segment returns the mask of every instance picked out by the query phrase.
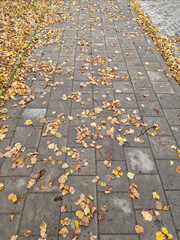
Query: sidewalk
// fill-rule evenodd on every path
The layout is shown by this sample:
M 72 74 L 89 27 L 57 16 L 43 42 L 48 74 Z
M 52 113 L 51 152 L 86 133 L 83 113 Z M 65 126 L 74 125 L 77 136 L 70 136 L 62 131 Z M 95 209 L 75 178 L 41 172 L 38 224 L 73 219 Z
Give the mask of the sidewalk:
M 28 99 L 20 96 L 7 101 L 5 107 L 8 111 L 0 109 L 3 116 L 2 125 L 9 125 L 5 138 L 0 143 L 0 182 L 5 187 L 0 192 L 0 240 L 26 240 L 44 239 L 53 240 L 65 239 L 118 240 L 155 240 L 155 234 L 165 227 L 175 240 L 180 239 L 180 161 L 178 157 L 178 150 L 180 146 L 180 88 L 176 81 L 167 77 L 168 69 L 148 36 L 143 34 L 134 20 L 135 15 L 127 0 L 77 0 L 79 1 L 64 1 L 64 8 L 59 10 L 59 14 L 66 16 L 64 21 L 54 24 L 50 29 L 61 29 L 61 38 L 58 43 L 41 46 L 32 54 L 36 59 L 44 64 L 39 65 L 36 72 L 32 72 L 27 75 L 27 85 L 33 89 Z M 135 225 L 143 226 L 144 232 L 138 235 L 135 230 Z

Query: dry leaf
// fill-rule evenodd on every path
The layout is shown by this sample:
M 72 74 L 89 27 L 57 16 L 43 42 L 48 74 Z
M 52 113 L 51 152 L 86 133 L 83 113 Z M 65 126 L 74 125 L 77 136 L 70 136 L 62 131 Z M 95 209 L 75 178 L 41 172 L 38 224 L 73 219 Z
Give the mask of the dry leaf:
M 139 226 L 140 225 L 135 225 L 135 230 L 137 234 L 142 234 L 144 231 L 143 227 Z
M 142 211 L 141 212 L 141 213 L 143 217 L 146 221 L 152 221 L 152 215 L 148 212 L 144 210 Z

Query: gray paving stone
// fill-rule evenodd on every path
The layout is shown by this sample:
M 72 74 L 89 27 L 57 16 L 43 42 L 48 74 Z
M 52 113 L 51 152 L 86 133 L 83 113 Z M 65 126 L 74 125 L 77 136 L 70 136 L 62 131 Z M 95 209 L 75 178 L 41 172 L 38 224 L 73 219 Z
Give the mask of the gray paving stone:
M 93 107 L 93 101 L 89 101 L 88 100 L 88 99 L 92 99 L 93 100 L 93 96 L 92 93 L 83 93 L 82 95 L 81 93 L 82 99 L 83 100 L 79 103 L 78 103 L 73 100 L 72 101 L 72 108 L 79 108 L 83 107 L 87 109 L 90 109 L 88 108 L 92 109 Z
M 6 108 L 8 109 L 8 114 L 7 112 L 8 116 L 15 118 L 13 117 L 19 117 L 21 115 L 22 111 L 21 106 L 20 108 L 19 102 L 18 100 L 14 100 L 10 99 L 6 104 Z
M 176 145 L 174 138 L 170 136 L 166 136 L 160 137 L 162 136 L 157 136 L 156 138 L 149 136 L 150 144 L 151 145 L 155 160 L 156 159 L 161 159 L 163 160 L 168 159 L 166 160 L 177 159 L 178 157 L 176 152 L 177 151 L 173 149 L 172 150 L 171 145 L 175 144 Z M 162 145 L 162 142 L 166 142 L 168 144 L 166 145 Z
M 128 171 L 138 174 L 146 174 L 157 173 L 155 162 L 150 148 L 132 148 L 128 149 L 128 147 L 125 151 L 126 160 L 128 168 Z
M 99 220 L 99 224 L 100 234 L 130 234 L 135 233 L 134 227 L 135 225 L 135 218 L 132 206 L 132 202 L 128 194 L 124 193 L 113 193 L 109 195 L 110 194 L 99 193 L 98 196 L 98 212 L 104 215 L 104 220 Z M 107 208 L 106 212 L 104 212 L 100 211 L 100 207 L 105 204 Z M 116 219 L 116 221 L 113 220 Z M 118 212 L 119 214 L 116 213 Z
M 163 72 L 151 71 L 147 71 L 147 73 L 149 77 L 152 82 L 161 82 L 168 81 L 168 79 Z
M 34 166 L 33 170 L 29 178 L 36 178 L 37 175 L 40 170 L 45 169 L 46 171 L 43 176 L 43 178 L 38 181 L 29 191 L 32 192 L 36 192 L 40 193 L 47 192 L 55 192 L 59 193 L 62 192 L 58 189 L 59 185 L 58 179 L 64 172 L 64 171 L 61 166 L 56 161 L 54 165 L 49 161 L 47 163 L 41 162 L 43 161 L 38 161 Z M 40 187 L 42 184 L 44 187 L 43 191 L 42 189 L 41 191 Z M 48 186 L 49 183 L 52 183 L 51 187 Z
M 138 240 L 138 236 L 132 235 L 100 235 L 100 240 L 121 240 L 119 239 L 124 240 Z
M 53 160 L 65 160 L 66 158 L 65 152 L 64 154 L 63 152 L 61 156 L 56 156 L 54 151 L 52 148 L 52 150 L 48 148 L 48 145 L 51 143 L 57 144 L 58 150 L 61 151 L 61 147 L 63 146 L 67 146 L 67 137 L 56 138 L 48 137 L 41 137 L 41 139 L 39 143 L 38 151 L 39 155 L 38 155 L 40 160 L 47 159 L 51 156 L 52 156 Z
M 15 161 L 11 161 L 11 159 L 9 158 L 3 158 L 3 161 L 2 166 L 0 170 L 0 176 L 17 176 L 29 176 L 32 171 L 33 167 L 27 168 L 27 165 L 31 165 L 30 159 L 29 161 L 25 161 L 25 159 L 29 153 L 32 153 L 37 151 L 37 149 L 36 148 L 32 149 L 28 148 L 22 154 L 23 159 L 24 157 L 24 166 L 25 167 L 21 168 L 16 167 L 16 168 L 12 170 L 11 168 Z
M 77 81 L 78 82 L 74 81 L 73 91 L 75 92 L 88 93 L 92 93 L 92 85 L 87 85 L 86 87 L 82 87 L 81 88 L 80 83 L 81 82 Z
M 10 221 L 10 214 L 0 214 L 0 230 L 1 234 L 0 239 L 10 239 L 10 236 L 17 234 L 18 228 L 19 223 L 21 215 L 19 214 L 15 214 L 15 217 L 13 221 Z
M 155 205 L 156 201 L 156 200 L 153 199 L 153 191 L 155 191 L 159 194 L 161 202 L 165 205 L 167 203 L 166 200 L 164 192 L 160 179 L 158 175 L 136 175 L 134 179 L 129 181 L 136 183 L 138 187 L 138 191 L 140 196 L 140 200 L 136 199 L 133 200 L 135 208 L 136 209 L 143 209 L 141 208 L 150 209 L 156 209 Z
M 163 109 L 163 110 L 168 121 L 170 125 L 180 125 L 180 109 Z
M 67 96 L 71 95 L 72 89 L 71 87 L 59 86 L 61 87 L 55 87 L 53 88 L 51 93 L 50 100 L 56 100 L 56 101 L 60 100 L 60 99 L 65 93 Z
M 108 87 L 104 88 L 100 87 L 101 88 L 95 87 L 94 88 L 94 93 L 95 91 L 94 98 L 96 101 L 103 101 L 105 99 L 108 101 L 110 101 L 114 99 L 114 95 L 112 89 L 113 88 Z M 99 93 L 96 93 L 97 92 Z M 106 96 L 103 96 L 104 95 Z
M 10 140 L 12 139 L 3 139 L 5 140 L 1 141 L 0 147 L 0 151 L 3 153 L 5 153 L 5 148 L 10 145 Z
M 133 128 L 134 132 L 133 134 L 129 134 L 125 136 L 125 138 L 129 144 L 131 148 L 132 147 L 149 147 L 149 142 L 146 134 L 140 135 L 142 130 L 145 128 L 141 127 L 136 127 L 130 124 L 129 126 L 122 126 L 121 129 L 122 129 L 121 133 L 124 134 L 127 129 L 128 131 Z M 141 141 L 142 139 L 142 143 L 136 140 L 135 138 L 136 136 L 136 138 L 139 137 Z
M 150 117 L 163 116 L 163 113 L 159 104 L 158 101 L 138 101 L 141 114 L 144 118 L 144 116 L 146 117 Z
M 54 115 L 56 116 L 57 114 L 64 113 L 68 115 L 70 114 L 70 112 L 71 100 L 69 99 L 65 101 L 61 101 L 53 100 L 49 101 L 49 105 L 48 107 L 46 116 L 50 116 L 52 117 Z M 54 112 L 55 110 L 55 114 L 52 113 L 54 113 Z
M 39 235 L 39 227 L 42 221 L 45 221 L 47 224 L 47 234 L 58 234 L 59 226 L 60 211 L 61 201 L 54 201 L 54 198 L 59 195 L 56 193 L 30 193 L 27 195 L 27 199 L 25 203 L 23 214 L 20 225 L 20 227 L 19 231 L 21 235 L 23 234 L 25 229 L 29 229 L 32 231 L 32 235 Z
M 14 204 L 13 201 L 8 200 L 8 196 L 12 193 L 14 193 L 18 196 L 17 197 L 21 195 L 22 194 L 26 195 L 27 180 L 29 180 L 25 177 L 10 177 L 12 178 L 6 177 L 0 177 L 0 183 L 1 181 L 4 185 L 4 189 L 1 191 L 0 192 L 1 206 L 0 213 L 20 213 L 23 207 L 23 204 L 25 200 L 25 198 L 21 199 L 17 204 Z
M 180 240 L 180 231 L 178 231 L 178 236 Z
M 138 225 L 142 226 L 144 229 L 144 234 L 143 232 L 140 236 L 140 240 L 150 240 L 155 239 L 155 233 L 161 230 L 158 227 L 159 226 L 161 227 L 161 223 L 162 223 L 163 227 L 167 228 L 168 232 L 172 234 L 173 235 L 173 239 L 178 240 L 172 219 L 170 212 L 166 211 L 160 211 L 160 215 L 156 217 L 153 217 L 153 220 L 149 222 L 150 221 L 145 221 L 140 212 L 141 211 L 137 211 L 136 213 L 137 221 Z M 160 224 L 158 225 L 155 221 L 156 221 Z M 157 227 L 156 226 L 157 225 Z
M 162 182 L 165 190 L 180 190 L 179 179 L 179 175 L 180 174 L 176 173 L 176 167 L 179 166 L 179 160 L 173 160 L 174 164 L 172 165 L 170 165 L 170 161 L 164 160 L 158 160 L 160 161 L 156 161 L 157 166 L 159 171 Z
M 28 240 L 36 240 L 41 236 L 39 235 L 35 236 L 28 237 Z M 56 236 L 49 236 L 48 234 L 48 240 L 58 240 L 58 237 Z M 20 236 L 19 235 L 18 240 L 27 240 L 27 237 Z
M 150 117 L 152 118 L 147 117 L 143 117 L 144 122 L 148 124 L 148 127 L 147 125 L 146 129 L 154 125 L 155 124 L 157 124 L 159 128 L 159 129 L 160 130 L 156 131 L 157 135 L 172 135 L 172 133 L 167 121 L 165 118 L 166 117 Z M 149 131 L 153 132 L 155 130 L 151 129 Z
M 32 120 L 34 126 L 41 126 L 42 124 L 41 122 L 40 124 L 40 119 L 45 117 L 46 111 L 45 107 L 43 110 L 43 108 L 37 109 L 39 108 L 30 108 L 28 109 L 24 109 L 23 114 L 22 112 L 21 118 L 18 124 L 19 125 L 24 125 L 23 123 L 25 122 L 23 121 L 30 120 L 28 119 Z
M 135 93 L 137 100 L 142 101 L 146 101 L 146 100 L 148 101 L 153 100 L 151 101 L 156 101 L 157 99 L 156 95 L 153 89 L 154 88 L 144 88 L 140 87 L 142 88 L 135 88 Z
M 113 88 L 115 89 L 114 92 L 114 93 L 118 93 L 117 92 L 116 90 L 120 90 L 122 94 L 123 93 L 133 93 L 133 88 L 131 83 L 127 81 L 125 83 L 124 81 L 122 82 L 113 81 Z
M 84 145 L 80 142 L 81 143 L 77 142 L 76 143 L 77 133 L 76 126 L 72 125 L 70 126 L 69 135 L 69 141 L 68 143 L 69 147 L 74 148 L 82 147 Z M 87 129 L 91 131 L 90 135 L 84 138 L 84 142 L 88 145 L 89 148 L 90 146 L 90 145 L 93 141 L 93 136 L 94 128 L 90 126 L 86 125 L 87 128 L 89 128 Z M 83 126 L 85 125 L 81 126 L 84 130 Z M 79 123 L 78 126 L 80 126 Z
M 180 98 L 175 94 L 157 94 L 157 96 L 162 107 L 163 108 L 179 108 L 180 106 Z
M 124 151 L 123 147 L 118 144 L 117 140 L 113 139 L 112 139 L 108 136 L 107 138 L 106 136 L 102 139 L 100 139 L 96 141 L 96 144 L 99 145 L 103 146 L 100 150 L 96 150 L 96 160 L 111 160 L 109 156 L 109 152 L 113 153 L 112 154 L 112 159 L 115 160 L 120 161 L 125 160 Z
M 123 108 L 127 108 L 125 109 L 130 108 L 136 108 L 138 107 L 137 104 L 135 97 L 135 95 L 133 94 L 121 94 L 121 93 L 119 94 L 115 93 L 115 99 L 121 100 L 120 101 L 122 109 Z
M 67 162 L 71 170 L 72 168 L 74 172 L 73 171 L 72 175 L 95 175 L 96 173 L 95 156 L 95 149 L 91 148 L 83 149 L 85 148 L 76 148 L 77 152 L 80 153 L 80 159 L 78 162 L 77 160 L 70 157 L 67 157 Z M 81 166 L 81 170 L 79 171 L 75 171 L 74 168 L 76 164 L 80 164 Z M 87 158 L 88 166 L 84 166 L 83 159 L 85 157 Z
M 11 142 L 12 147 L 15 143 L 20 142 L 22 145 L 27 147 L 28 148 L 36 148 L 38 145 L 40 137 L 41 131 L 42 130 L 38 127 L 35 127 L 35 128 L 31 125 L 29 126 L 19 126 L 17 127 L 14 135 Z M 33 134 L 30 136 L 26 136 L 31 133 Z
M 87 226 L 89 227 L 81 227 L 80 225 L 81 231 L 80 238 L 78 239 L 82 240 L 86 239 L 90 239 L 90 233 L 92 232 L 93 235 L 97 235 L 98 231 L 97 222 L 97 215 L 96 212 L 94 216 L 91 220 L 89 225 Z M 75 214 L 75 212 L 71 212 L 73 213 L 62 213 L 61 215 L 61 219 L 66 219 L 64 218 L 69 217 L 71 219 L 78 220 L 78 219 Z M 65 238 L 69 240 L 72 239 L 69 235 Z M 67 226 L 68 230 L 72 229 L 71 228 L 71 226 Z M 61 234 L 60 236 L 59 234 L 59 240 L 63 239 L 62 238 Z
M 96 207 L 96 200 L 97 202 L 96 195 L 96 185 L 92 183 L 92 181 L 94 178 L 94 176 L 69 176 L 67 182 L 65 183 L 69 186 L 73 186 L 75 189 L 75 193 L 69 197 L 70 196 L 66 195 L 63 198 L 62 205 L 65 205 L 67 209 L 68 212 L 79 210 L 79 207 L 74 204 L 79 198 L 80 194 L 84 193 L 86 197 L 88 194 L 92 194 L 92 195 L 94 199 L 94 204 Z
M 180 145 L 180 133 L 179 135 L 180 131 L 180 126 L 172 126 L 171 128 L 173 132 L 175 138 L 178 145 L 179 147 Z
M 171 84 L 168 82 L 152 82 L 152 84 L 156 93 L 169 93 L 167 94 L 171 93 L 174 93 L 174 91 Z
M 152 86 L 150 81 L 147 76 L 136 76 L 138 75 L 134 76 L 134 77 L 135 78 L 131 77 L 131 82 L 133 83 L 133 87 L 136 89 L 137 87 L 137 89 L 142 88 L 151 88 Z
M 38 81 L 34 81 L 32 84 L 32 91 L 35 92 L 41 93 L 42 92 L 47 91 L 45 92 L 50 92 L 51 91 L 51 87 L 49 86 L 46 88 L 45 89 L 46 82 Z
M 8 132 L 5 133 L 6 137 L 5 138 L 9 139 L 7 138 L 12 138 L 13 135 L 17 126 L 19 119 L 20 118 L 10 118 L 2 122 L 3 125 L 8 125 Z
M 114 161 L 112 162 L 112 166 L 109 168 L 108 169 L 102 161 L 97 161 L 97 175 L 100 177 L 99 180 L 105 182 L 112 187 L 112 192 L 119 192 L 119 191 L 123 192 L 127 192 L 129 187 L 128 181 L 127 178 L 127 169 L 126 165 L 124 161 L 120 162 L 118 161 Z M 119 178 L 118 178 L 112 174 L 112 170 L 116 168 L 118 166 L 120 166 L 123 172 L 123 176 L 122 176 Z M 105 188 L 98 185 L 98 191 L 105 191 Z M 109 182 L 107 177 L 110 175 L 114 177 L 114 179 L 113 180 Z
M 46 92 L 41 93 L 43 92 L 39 93 L 36 93 L 35 98 L 35 99 L 30 102 L 26 105 L 26 108 L 47 108 L 47 105 L 49 97 L 49 93 L 47 91 L 45 95 L 44 93 Z

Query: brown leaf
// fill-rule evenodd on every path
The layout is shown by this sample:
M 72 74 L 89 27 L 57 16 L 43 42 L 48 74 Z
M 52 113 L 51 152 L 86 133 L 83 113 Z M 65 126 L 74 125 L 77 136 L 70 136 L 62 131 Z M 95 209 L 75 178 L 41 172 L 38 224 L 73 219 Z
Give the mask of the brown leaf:
M 90 222 L 88 217 L 84 216 L 79 222 L 80 225 L 88 227 L 86 226 L 88 226 Z
M 14 203 L 15 204 L 17 204 L 24 196 L 24 194 L 21 194 Z
M 155 114 L 159 115 L 159 110 L 155 109 L 152 109 L 157 113 Z
M 177 166 L 176 169 L 176 173 L 179 173 L 180 175 L 180 166 Z
M 163 206 L 163 204 L 159 201 L 156 202 L 156 207 L 158 210 L 162 210 Z
M 102 210 L 100 211 L 106 211 L 107 208 L 105 204 L 103 205 L 102 205 L 100 209 Z
M 62 200 L 62 196 L 58 196 L 54 198 L 54 201 L 61 201 Z
M 168 211 L 170 209 L 171 205 L 169 204 L 163 207 L 164 212 L 165 211 Z
M 26 229 L 24 232 L 24 236 L 27 237 L 29 237 L 31 234 L 32 233 L 30 229 Z
M 98 214 L 98 220 L 104 220 L 104 216 L 102 214 Z
M 66 206 L 61 206 L 60 212 L 63 213 L 65 213 L 67 211 Z

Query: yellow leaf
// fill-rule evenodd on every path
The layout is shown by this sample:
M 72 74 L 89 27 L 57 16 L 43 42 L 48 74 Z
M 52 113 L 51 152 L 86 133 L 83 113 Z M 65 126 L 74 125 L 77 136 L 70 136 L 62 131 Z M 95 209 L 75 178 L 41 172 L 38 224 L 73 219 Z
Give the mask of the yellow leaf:
M 7 113 L 8 111 L 8 109 L 6 108 L 1 108 L 0 111 L 1 114 Z
M 62 134 L 58 132 L 57 131 L 54 135 L 58 138 L 62 137 Z
M 17 201 L 17 197 L 16 194 L 12 193 L 8 196 L 8 200 L 13 200 L 11 201 L 16 202 Z
M 67 148 L 64 146 L 62 146 L 61 149 L 62 152 L 66 153 L 67 152 Z
M 84 215 L 84 212 L 80 210 L 78 210 L 77 212 L 76 210 L 76 215 L 80 220 L 83 219 Z
M 2 182 L 0 182 L 0 191 L 4 189 L 4 186 Z
M 32 125 L 33 121 L 32 123 L 32 120 L 28 119 L 30 120 L 27 120 L 23 123 L 26 125 Z
M 13 55 L 13 51 L 11 51 L 7 53 L 6 56 L 8 56 L 8 57 L 12 55 Z
M 54 150 L 55 145 L 56 144 L 52 143 L 48 145 L 48 148 L 52 150 L 53 148 Z
M 44 185 L 42 185 L 38 188 L 41 190 L 45 189 L 44 188 Z
M 46 222 L 42 222 L 40 225 L 40 229 L 46 229 L 47 227 L 47 226 Z
M 160 196 L 156 193 L 158 192 L 153 192 L 153 198 L 156 199 L 160 199 Z
M 156 238 L 156 240 L 162 240 L 166 239 L 166 237 L 163 233 L 159 231 L 160 232 L 156 232 L 155 234 Z
M 90 212 L 90 210 L 87 206 L 84 210 L 85 215 L 89 214 Z

